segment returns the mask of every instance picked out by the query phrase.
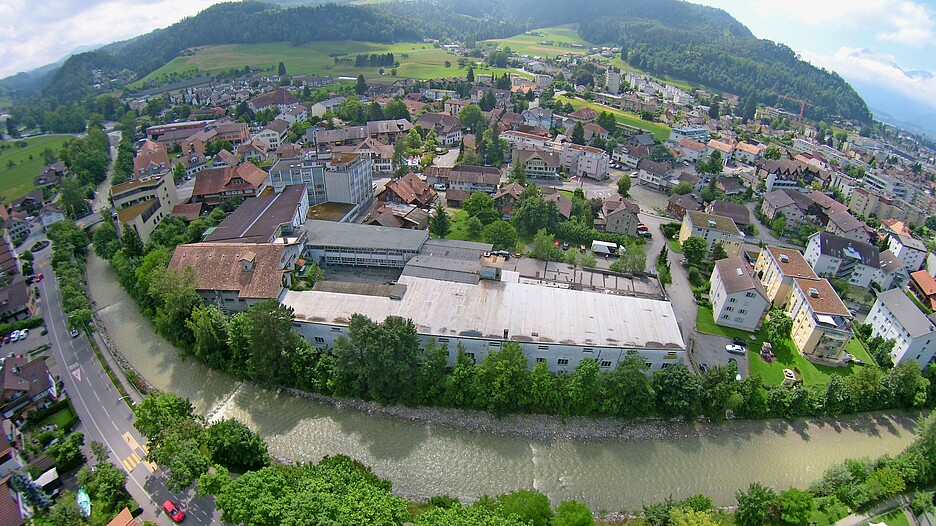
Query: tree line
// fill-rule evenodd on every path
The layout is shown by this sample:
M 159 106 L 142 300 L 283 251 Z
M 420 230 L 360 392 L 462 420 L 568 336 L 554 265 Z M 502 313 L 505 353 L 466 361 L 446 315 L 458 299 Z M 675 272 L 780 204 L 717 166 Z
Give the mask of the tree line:
M 385 54 L 359 54 L 355 56 L 354 67 L 395 67 L 397 63 L 396 63 L 393 52 L 389 52 Z

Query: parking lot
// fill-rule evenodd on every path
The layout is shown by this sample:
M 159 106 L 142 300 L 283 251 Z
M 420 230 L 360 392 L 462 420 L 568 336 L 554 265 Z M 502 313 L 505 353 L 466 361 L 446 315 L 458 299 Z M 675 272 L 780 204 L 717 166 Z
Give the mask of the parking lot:
M 27 355 L 29 351 L 39 348 L 41 346 L 49 344 L 49 340 L 48 335 L 42 335 L 43 330 L 42 326 L 34 329 L 29 329 L 27 337 L 14 342 L 5 343 L 0 344 L 0 353 L 5 356 L 11 353 Z

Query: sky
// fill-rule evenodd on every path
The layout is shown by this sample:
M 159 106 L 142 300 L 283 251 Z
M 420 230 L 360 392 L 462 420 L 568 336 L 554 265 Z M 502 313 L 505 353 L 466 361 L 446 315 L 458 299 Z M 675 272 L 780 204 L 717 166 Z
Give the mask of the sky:
M 936 0 L 694 0 L 699 3 L 723 9 L 750 28 L 755 36 L 784 43 L 813 64 L 836 71 L 855 85 L 871 106 L 893 94 L 936 114 Z M 193 15 L 220 0 L 4 0 L 0 5 L 0 78 L 57 61 L 80 46 L 103 44 L 136 36 L 173 23 L 185 16 Z

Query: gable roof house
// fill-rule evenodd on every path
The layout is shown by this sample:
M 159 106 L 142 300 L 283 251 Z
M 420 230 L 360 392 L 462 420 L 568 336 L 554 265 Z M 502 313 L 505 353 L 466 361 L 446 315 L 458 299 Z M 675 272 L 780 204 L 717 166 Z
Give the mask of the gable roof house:
M 667 190 L 674 171 L 668 163 L 660 163 L 647 158 L 642 158 L 637 165 L 638 170 L 639 184 L 647 186 L 659 190 Z
M 924 270 L 921 270 L 910 273 L 909 289 L 923 305 L 932 310 L 936 310 L 936 280 L 929 273 Z
M 251 197 L 260 194 L 269 184 L 269 177 L 267 173 L 250 162 L 236 167 L 211 168 L 197 174 L 192 195 L 193 201 L 202 201 L 209 205 L 217 205 L 224 199 L 236 197 Z
M 284 143 L 288 135 L 290 124 L 282 120 L 274 120 L 269 123 L 259 132 L 253 136 L 252 141 L 259 141 L 265 143 L 268 150 L 274 150 Z
M 833 364 L 840 363 L 845 346 L 853 335 L 852 326 L 852 316 L 827 279 L 818 279 L 794 278 L 791 297 L 786 309 L 793 321 L 791 337 L 795 347 L 806 359 L 816 363 Z
M 718 325 L 754 332 L 758 330 L 770 305 L 764 286 L 753 274 L 750 266 L 742 256 L 734 256 L 716 261 L 710 280 L 710 294 L 713 310 L 714 321 Z
M 631 236 L 635 236 L 637 232 L 637 227 L 640 222 L 637 215 L 640 211 L 639 205 L 628 201 L 619 195 L 614 195 L 604 200 L 598 218 L 594 220 L 596 230 L 609 232 Z
M 788 159 L 771 160 L 763 158 L 757 165 L 755 175 L 758 180 L 764 182 L 767 192 L 777 189 L 795 189 L 811 183 L 816 174 L 813 167 L 799 161 L 792 161 Z
M 40 175 L 34 179 L 34 186 L 38 187 L 55 186 L 61 179 L 67 175 L 68 171 L 63 161 L 59 161 L 54 163 L 46 165 L 40 172 Z
M 504 219 L 510 219 L 514 207 L 519 203 L 520 197 L 525 187 L 516 182 L 512 182 L 499 188 L 493 197 L 495 204 Z
M 829 217 L 829 221 L 826 226 L 828 232 L 840 236 L 856 241 L 864 243 L 869 242 L 873 233 L 873 229 L 863 222 L 859 220 L 846 211 L 832 213 Z
M 561 159 L 559 154 L 555 152 L 535 149 L 536 150 L 514 150 L 513 155 L 513 163 L 521 163 L 524 165 L 526 177 L 534 179 L 556 179 L 561 177 Z
M 281 87 L 274 91 L 261 94 L 248 101 L 248 107 L 254 112 L 256 112 L 272 108 L 276 110 L 278 113 L 286 111 L 299 104 L 297 97 L 290 92 L 285 87 Z
M 708 204 L 705 209 L 706 213 L 728 217 L 732 219 L 739 228 L 744 228 L 751 224 L 750 212 L 745 205 L 728 201 L 720 200 L 715 200 Z
M 443 113 L 424 113 L 415 124 L 421 126 L 428 131 L 430 130 L 434 131 L 440 143 L 446 146 L 452 146 L 456 145 L 461 141 L 463 133 L 463 127 L 457 117 Z
M 817 275 L 808 262 L 798 250 L 794 249 L 769 246 L 761 250 L 755 263 L 754 271 L 765 288 L 768 300 L 776 307 L 782 307 L 786 305 L 790 298 L 794 278 L 818 279 Z
M 668 200 L 667 211 L 679 218 L 683 218 L 688 211 L 700 211 L 703 209 L 703 205 L 690 194 L 683 195 L 677 194 L 673 194 Z
M 470 194 L 478 191 L 490 194 L 496 192 L 501 176 L 499 169 L 491 167 L 463 166 L 455 166 L 449 173 L 447 179 L 449 190 L 463 190 Z
M 3 418 L 14 420 L 24 412 L 36 406 L 44 400 L 55 400 L 58 395 L 53 379 L 43 357 L 32 360 L 21 355 L 14 355 L 3 358 L 0 368 L 0 391 L 2 398 L 0 402 L 0 408 Z
M 876 246 L 820 231 L 810 236 L 804 256 L 818 276 L 847 279 L 850 285 L 863 288 L 868 288 L 879 272 L 880 268 L 879 250 Z
M 134 177 L 140 177 L 148 175 L 155 175 L 169 171 L 171 167 L 166 149 L 160 144 L 147 139 L 140 148 L 133 160 L 134 172 Z
M 572 214 L 573 206 L 572 201 L 553 187 L 545 187 L 541 189 L 541 194 L 545 202 L 551 202 L 555 203 L 561 215 L 566 219 L 570 219 Z
M 744 237 L 731 218 L 698 212 L 688 211 L 683 218 L 678 240 L 681 246 L 690 236 L 699 237 L 706 241 L 708 247 L 707 254 L 710 253 L 715 243 L 722 243 L 724 249 L 729 257 L 741 255 Z
M 393 179 L 386 184 L 385 190 L 378 195 L 378 200 L 386 202 L 414 205 L 425 208 L 430 207 L 435 200 L 436 196 L 436 192 L 424 181 L 414 173 L 411 172 L 406 175 L 398 179 Z
M 178 245 L 167 267 L 176 271 L 192 266 L 196 280 L 195 290 L 206 304 L 214 304 L 229 312 L 239 312 L 260 301 L 268 299 L 281 299 L 288 282 L 288 275 L 298 258 L 298 251 L 288 251 L 284 244 L 207 242 L 184 245 Z

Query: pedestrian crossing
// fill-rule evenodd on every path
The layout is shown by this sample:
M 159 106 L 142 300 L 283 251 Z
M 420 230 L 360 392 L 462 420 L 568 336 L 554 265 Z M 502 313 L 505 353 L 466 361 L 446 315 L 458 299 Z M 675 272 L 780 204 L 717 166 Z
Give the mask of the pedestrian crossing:
M 133 452 L 121 461 L 129 473 L 131 471 L 141 464 L 152 473 L 156 472 L 157 466 L 151 462 L 145 460 L 148 451 L 145 445 L 139 445 L 130 433 L 124 433 L 123 438 Z

